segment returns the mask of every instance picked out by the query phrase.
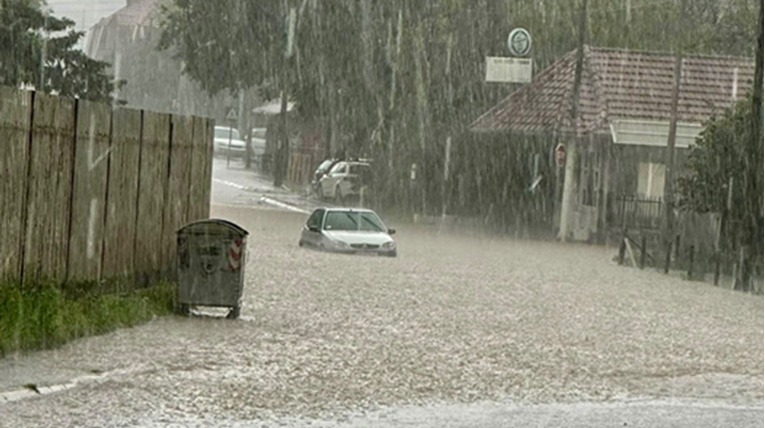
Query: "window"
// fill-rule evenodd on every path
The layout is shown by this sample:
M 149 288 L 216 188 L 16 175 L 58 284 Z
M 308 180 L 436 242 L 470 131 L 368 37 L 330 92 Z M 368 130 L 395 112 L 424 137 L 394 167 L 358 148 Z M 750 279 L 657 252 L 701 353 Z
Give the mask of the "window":
M 358 230 L 358 219 L 355 213 L 349 212 L 328 212 L 324 228 L 326 230 L 331 230 L 354 231 Z
M 371 212 L 337 211 L 332 211 L 327 214 L 326 221 L 324 225 L 325 230 L 361 231 L 382 232 L 386 230 L 384 225 L 377 215 Z
M 385 227 L 380 219 L 374 213 L 366 212 L 360 214 L 360 230 L 364 231 L 381 232 L 386 231 Z
M 338 163 L 330 170 L 330 174 L 337 174 L 346 173 L 347 171 L 347 164 L 345 163 Z
M 637 193 L 639 197 L 655 199 L 662 199 L 664 195 L 664 189 L 666 169 L 664 164 L 645 162 L 639 163 Z
M 310 228 L 321 228 L 322 220 L 324 216 L 324 212 L 326 212 L 322 209 L 318 209 L 310 216 L 307 222 L 307 226 Z

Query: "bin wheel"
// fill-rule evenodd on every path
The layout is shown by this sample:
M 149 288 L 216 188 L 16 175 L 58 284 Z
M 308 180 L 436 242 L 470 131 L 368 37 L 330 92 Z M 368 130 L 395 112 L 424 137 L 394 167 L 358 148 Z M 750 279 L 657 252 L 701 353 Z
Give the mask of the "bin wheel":
M 186 304 L 180 304 L 179 308 L 179 312 L 181 315 L 188 316 L 191 314 L 190 305 Z
M 240 315 L 240 308 L 239 306 L 235 306 L 231 308 L 227 316 L 228 319 L 238 319 Z

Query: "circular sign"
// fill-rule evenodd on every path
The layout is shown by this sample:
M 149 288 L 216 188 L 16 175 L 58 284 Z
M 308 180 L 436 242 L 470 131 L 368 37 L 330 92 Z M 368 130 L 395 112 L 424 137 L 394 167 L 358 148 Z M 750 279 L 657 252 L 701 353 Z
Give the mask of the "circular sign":
M 531 37 L 528 31 L 522 28 L 516 28 L 511 31 L 508 36 L 507 43 L 510 53 L 514 56 L 523 57 L 529 54 L 532 42 Z
M 562 167 L 565 165 L 566 159 L 566 150 L 565 146 L 561 143 L 560 143 L 556 146 L 555 151 L 555 157 L 556 163 L 558 167 Z

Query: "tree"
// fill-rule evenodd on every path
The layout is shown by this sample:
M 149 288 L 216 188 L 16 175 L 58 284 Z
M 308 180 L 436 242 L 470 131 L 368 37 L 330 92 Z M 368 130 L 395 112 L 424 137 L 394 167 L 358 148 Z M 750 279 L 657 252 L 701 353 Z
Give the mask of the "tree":
M 0 84 L 11 86 L 30 84 L 45 92 L 55 92 L 61 95 L 99 101 L 111 101 L 111 95 L 116 85 L 106 73 L 107 63 L 91 59 L 74 47 L 85 33 L 72 30 L 74 22 L 65 18 L 58 18 L 43 12 L 38 3 L 22 0 L 0 0 Z
M 757 168 L 757 158 L 752 155 L 752 142 L 762 144 L 762 137 L 756 135 L 752 125 L 754 118 L 752 93 L 748 98 L 740 102 L 721 117 L 713 119 L 707 123 L 696 145 L 692 147 L 687 162 L 688 174 L 678 179 L 681 208 L 702 213 L 724 213 L 722 247 L 730 253 L 747 247 L 744 262 L 748 264 L 738 273 L 742 275 L 737 282 L 739 288 L 747 290 L 754 260 L 762 257 L 762 206 L 755 201 L 760 201 L 763 190 L 763 171 L 761 166 Z M 753 237 L 756 245 L 751 244 Z

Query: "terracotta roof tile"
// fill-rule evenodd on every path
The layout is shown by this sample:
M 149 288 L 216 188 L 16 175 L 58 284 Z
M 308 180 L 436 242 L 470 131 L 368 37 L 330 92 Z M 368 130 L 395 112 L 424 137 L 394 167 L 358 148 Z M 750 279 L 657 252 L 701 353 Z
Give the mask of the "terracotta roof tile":
M 675 58 L 672 54 L 585 47 L 585 52 L 577 127 L 577 133 L 606 132 L 609 120 L 616 118 L 666 120 L 670 118 Z M 531 132 L 550 130 L 570 132 L 572 128 L 569 116 L 573 87 L 576 51 L 571 51 L 534 77 L 532 82 L 511 94 L 471 124 L 471 129 L 479 131 L 509 130 Z M 751 88 L 754 74 L 754 61 L 748 58 L 701 56 L 688 56 L 683 59 L 678 116 L 679 121 L 701 123 L 731 106 L 736 84 L 735 99 L 742 100 Z

